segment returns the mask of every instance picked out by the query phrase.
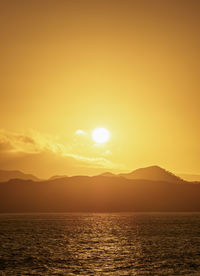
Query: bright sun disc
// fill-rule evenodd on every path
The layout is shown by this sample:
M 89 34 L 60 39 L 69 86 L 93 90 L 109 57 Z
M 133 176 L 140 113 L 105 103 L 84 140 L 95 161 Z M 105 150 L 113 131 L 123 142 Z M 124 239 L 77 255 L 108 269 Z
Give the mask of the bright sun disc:
M 92 135 L 93 140 L 97 143 L 104 143 L 108 141 L 110 137 L 110 134 L 108 130 L 104 128 L 97 128 L 93 130 Z

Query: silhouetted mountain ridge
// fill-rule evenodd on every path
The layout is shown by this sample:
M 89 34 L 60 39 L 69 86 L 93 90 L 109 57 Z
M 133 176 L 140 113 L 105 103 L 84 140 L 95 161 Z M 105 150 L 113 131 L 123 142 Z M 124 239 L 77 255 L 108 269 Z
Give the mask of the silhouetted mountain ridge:
M 119 176 L 110 172 L 106 172 L 101 174 L 98 176 L 111 177 L 119 177 Z
M 51 177 L 50 176 L 49 180 L 53 180 L 62 178 L 66 178 L 68 176 L 66 175 L 55 175 Z
M 151 166 L 143 168 L 140 168 L 135 170 L 130 173 L 126 173 L 120 174 L 119 175 L 128 179 L 143 179 L 155 181 L 156 181 L 176 182 L 174 183 L 182 181 L 184 180 L 174 174 L 160 167 L 155 165 L 156 166 Z
M 17 170 L 0 170 L 0 182 L 5 182 L 10 180 L 11 179 L 17 179 L 30 180 L 28 179 L 35 181 L 39 181 L 40 179 L 35 176 L 31 174 L 27 174 Z
M 96 176 L 75 176 L 36 182 L 29 180 L 14 179 L 7 182 L 0 183 L 0 212 L 112 212 L 145 211 L 200 211 L 200 184 L 195 184 L 187 182 L 176 182 L 156 181 L 141 179 L 128 179 L 124 177 Z
M 157 181 L 176 182 L 180 182 L 184 180 L 180 178 L 180 177 L 158 166 L 148 166 L 150 167 L 140 168 L 135 170 L 129 173 L 113 174 L 115 173 L 107 172 L 103 173 L 98 176 L 111 177 L 123 177 L 129 179 L 143 179 Z M 16 170 L 14 171 L 4 170 L 0 170 L 0 182 L 5 182 L 11 179 L 23 179 L 27 180 L 30 179 L 34 181 L 39 181 L 40 179 L 31 174 L 26 174 Z M 55 175 L 51 177 L 47 180 L 52 180 L 65 178 L 69 176 L 66 175 Z

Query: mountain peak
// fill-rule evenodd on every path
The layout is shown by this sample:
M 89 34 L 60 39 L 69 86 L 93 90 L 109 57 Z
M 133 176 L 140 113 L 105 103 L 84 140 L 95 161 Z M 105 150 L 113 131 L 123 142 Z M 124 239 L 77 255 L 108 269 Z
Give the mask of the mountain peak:
M 99 176 L 112 177 L 116 177 L 118 176 L 110 172 L 106 172 L 99 175 Z
M 156 165 L 152 165 L 154 166 L 144 167 L 146 168 L 140 168 L 133 171 L 131 173 L 121 174 L 120 175 L 126 178 L 131 179 L 144 179 L 156 181 L 174 182 L 178 182 L 182 181 L 182 179 L 174 174 Z

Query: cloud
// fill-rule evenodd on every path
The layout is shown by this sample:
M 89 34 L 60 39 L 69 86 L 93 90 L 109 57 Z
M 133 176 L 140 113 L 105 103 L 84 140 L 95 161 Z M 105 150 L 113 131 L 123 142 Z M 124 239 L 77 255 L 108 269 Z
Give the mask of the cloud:
M 76 130 L 75 134 L 78 135 L 88 135 L 87 132 L 83 131 L 85 130 L 77 129 L 79 130 Z
M 74 154 L 67 153 L 63 156 L 71 157 L 82 162 L 84 162 L 84 164 L 86 164 L 90 166 L 97 167 L 108 168 L 112 169 L 112 168 L 117 165 L 115 165 L 110 161 L 105 158 L 99 157 L 101 158 L 96 158 L 81 156 Z
M 51 137 L 46 135 L 42 135 L 38 132 L 31 130 L 29 134 L 26 135 L 21 133 L 12 132 L 4 130 L 0 130 L 0 144 L 3 148 L 7 147 L 7 151 L 10 152 L 20 153 L 35 154 L 39 153 L 45 150 L 49 150 L 53 152 L 57 152 L 61 151 L 61 147 L 62 147 L 59 143 L 55 143 L 55 142 Z
M 48 134 L 42 134 L 38 131 L 30 130 L 27 134 L 14 132 L 0 129 L 0 168 L 7 169 L 19 169 L 28 172 L 35 173 L 39 176 L 45 177 L 50 175 L 62 173 L 70 175 L 82 173 L 87 174 L 93 174 L 102 170 L 111 170 L 120 168 L 121 165 L 115 164 L 106 158 L 110 153 L 107 149 L 98 149 L 99 153 L 88 140 L 73 140 L 71 144 L 65 145 L 59 142 L 59 138 Z M 87 155 L 83 153 L 89 153 Z

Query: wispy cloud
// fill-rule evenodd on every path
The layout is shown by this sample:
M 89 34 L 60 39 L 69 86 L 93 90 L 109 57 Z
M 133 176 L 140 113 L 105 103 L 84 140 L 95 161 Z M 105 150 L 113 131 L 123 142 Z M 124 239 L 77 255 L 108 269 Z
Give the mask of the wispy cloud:
M 70 163 L 74 166 L 91 168 L 114 169 L 120 169 L 121 165 L 115 164 L 106 158 L 110 154 L 109 150 L 105 149 L 102 150 L 102 154 L 98 154 L 97 149 L 91 145 L 88 144 L 88 140 L 85 145 L 82 140 L 80 144 L 77 140 L 71 142 L 73 144 L 64 145 L 60 143 L 59 138 L 48 134 L 43 134 L 37 131 L 31 130 L 27 134 L 21 133 L 13 132 L 1 129 L 0 132 L 0 153 L 4 153 L 4 157 L 9 154 L 9 161 L 14 157 L 23 155 L 24 156 L 29 156 L 33 159 L 33 155 L 43 156 L 48 153 L 48 159 L 51 155 L 52 160 L 56 160 L 57 164 L 62 162 L 64 164 L 65 162 Z M 90 152 L 94 151 L 93 156 L 88 156 L 80 153 L 82 148 L 86 148 L 84 147 L 88 147 Z M 1 164 L 3 164 L 3 160 L 0 160 Z M 80 135 L 84 135 L 82 132 Z M 46 165 L 42 164 L 44 166 Z
M 74 154 L 69 153 L 65 153 L 64 156 L 71 157 L 77 160 L 81 161 L 90 166 L 97 167 L 107 168 L 114 169 L 112 168 L 117 168 L 117 165 L 112 163 L 112 162 L 106 159 L 107 158 L 101 158 L 103 157 L 98 158 L 82 156 Z
M 77 129 L 79 130 L 76 130 L 75 134 L 78 135 L 88 135 L 87 132 L 81 129 Z
M 41 133 L 32 130 L 27 134 L 13 132 L 1 129 L 0 132 L 0 148 L 2 147 L 5 151 L 12 152 L 24 153 L 29 154 L 34 154 L 40 153 L 40 152 L 45 150 L 49 150 L 56 153 L 62 151 L 62 145 L 58 143 L 56 143 L 55 139 L 54 139 L 48 135 L 42 135 Z

